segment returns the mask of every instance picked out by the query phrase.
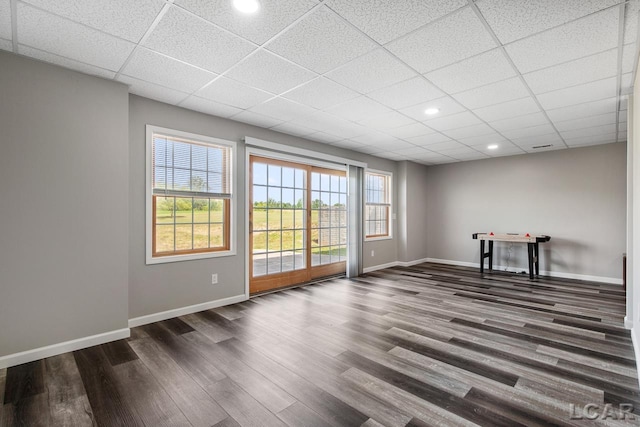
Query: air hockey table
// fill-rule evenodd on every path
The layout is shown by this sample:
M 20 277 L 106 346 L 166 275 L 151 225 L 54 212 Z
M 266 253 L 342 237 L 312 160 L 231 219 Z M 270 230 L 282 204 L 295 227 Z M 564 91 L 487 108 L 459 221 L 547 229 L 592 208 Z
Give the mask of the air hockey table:
M 484 275 L 484 259 L 488 257 L 488 270 L 493 271 L 493 242 L 526 243 L 528 248 L 529 279 L 533 280 L 535 271 L 535 276 L 539 276 L 539 243 L 548 242 L 551 238 L 546 235 L 541 235 L 510 233 L 506 233 L 502 234 L 490 232 L 491 233 L 473 233 L 472 238 L 480 241 L 480 273 Z M 485 253 L 485 242 L 488 242 L 488 252 Z

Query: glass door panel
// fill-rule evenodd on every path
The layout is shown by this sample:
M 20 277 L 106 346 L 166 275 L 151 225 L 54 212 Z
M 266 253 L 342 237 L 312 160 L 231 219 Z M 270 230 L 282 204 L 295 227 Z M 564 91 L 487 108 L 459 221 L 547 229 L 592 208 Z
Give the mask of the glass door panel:
M 345 172 L 272 159 L 250 156 L 250 204 L 249 208 L 250 224 L 250 292 L 254 293 L 305 282 L 315 278 L 346 272 L 347 238 L 347 181 Z

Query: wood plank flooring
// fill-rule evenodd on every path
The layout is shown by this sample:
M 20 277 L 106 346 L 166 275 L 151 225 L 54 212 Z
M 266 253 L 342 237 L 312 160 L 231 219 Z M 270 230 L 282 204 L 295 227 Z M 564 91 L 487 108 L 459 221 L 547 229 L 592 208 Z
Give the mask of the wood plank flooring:
M 246 302 L 132 329 L 131 338 L 21 365 L 0 371 L 0 426 L 392 426 L 548 426 L 640 425 L 639 419 L 623 419 L 620 404 L 633 406 L 640 417 L 640 393 L 630 333 L 622 327 L 626 299 L 620 286 L 546 278 L 531 282 L 522 275 L 498 273 L 481 277 L 476 269 L 426 263 L 408 268 L 399 267 L 374 272 L 353 280 L 338 279 L 254 298 Z

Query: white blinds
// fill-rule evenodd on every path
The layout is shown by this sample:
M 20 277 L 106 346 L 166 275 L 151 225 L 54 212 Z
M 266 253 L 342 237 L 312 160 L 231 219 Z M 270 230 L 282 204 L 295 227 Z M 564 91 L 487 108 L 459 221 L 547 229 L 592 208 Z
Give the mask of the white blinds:
M 231 198 L 230 177 L 231 147 L 198 142 L 155 133 L 153 133 L 153 195 L 188 197 L 198 197 Z

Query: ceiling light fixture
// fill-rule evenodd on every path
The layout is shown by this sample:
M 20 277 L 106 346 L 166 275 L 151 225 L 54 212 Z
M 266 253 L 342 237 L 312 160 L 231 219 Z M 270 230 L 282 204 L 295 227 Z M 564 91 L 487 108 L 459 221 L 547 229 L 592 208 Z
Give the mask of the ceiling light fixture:
M 494 150 L 498 148 L 498 145 L 496 144 L 491 144 L 493 145 L 489 145 L 487 148 L 491 150 Z
M 437 108 L 429 108 L 425 110 L 425 114 L 429 115 L 433 115 L 438 113 L 440 110 Z
M 258 0 L 233 0 L 233 4 L 235 8 L 239 11 L 243 13 L 254 13 L 260 8 L 260 4 Z

